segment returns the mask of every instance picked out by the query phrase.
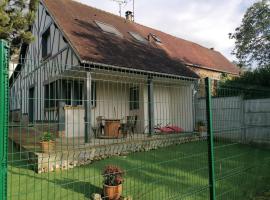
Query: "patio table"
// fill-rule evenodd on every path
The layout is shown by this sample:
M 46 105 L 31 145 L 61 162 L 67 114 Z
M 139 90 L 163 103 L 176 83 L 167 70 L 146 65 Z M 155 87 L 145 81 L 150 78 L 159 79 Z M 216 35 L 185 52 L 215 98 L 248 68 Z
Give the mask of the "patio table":
M 105 132 L 104 130 L 105 136 L 113 137 L 117 137 L 119 136 L 118 131 L 120 127 L 120 119 L 107 119 L 103 120 L 105 121 Z

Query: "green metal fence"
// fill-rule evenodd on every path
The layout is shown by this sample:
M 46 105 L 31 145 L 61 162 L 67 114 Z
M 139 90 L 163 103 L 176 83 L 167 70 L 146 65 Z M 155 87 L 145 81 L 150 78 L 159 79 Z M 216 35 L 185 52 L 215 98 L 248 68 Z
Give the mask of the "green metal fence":
M 109 199 L 108 194 L 104 192 L 104 183 L 108 184 L 112 182 L 116 185 L 121 181 L 121 172 L 112 171 L 116 165 L 124 172 L 121 199 L 174 199 L 195 200 L 216 199 L 241 200 L 263 195 L 270 187 L 270 150 L 270 100 L 269 91 L 255 91 L 212 85 L 210 79 L 200 82 L 194 79 L 170 77 L 166 76 L 111 69 L 98 66 L 67 66 L 57 59 L 39 63 L 29 59 L 21 59 L 19 65 L 7 68 L 7 64 L 1 56 L 1 128 L 9 131 L 1 133 L 1 144 L 9 143 L 9 149 L 1 149 L 1 176 L 1 191 L 2 199 L 27 199 Z M 7 54 L 2 52 L 4 43 L 2 43 L 1 53 L 7 58 Z M 56 72 L 59 68 L 64 69 L 60 74 Z M 109 181 L 103 177 L 118 179 Z M 109 171 L 103 174 L 107 165 Z M 10 78 L 8 91 L 8 73 Z
M 4 200 L 5 198 L 6 200 L 7 192 L 7 151 L 8 119 L 8 87 L 8 56 L 9 50 L 6 42 L 2 40 L 0 40 L 0 97 L 1 101 L 0 108 L 0 181 L 0 198 Z

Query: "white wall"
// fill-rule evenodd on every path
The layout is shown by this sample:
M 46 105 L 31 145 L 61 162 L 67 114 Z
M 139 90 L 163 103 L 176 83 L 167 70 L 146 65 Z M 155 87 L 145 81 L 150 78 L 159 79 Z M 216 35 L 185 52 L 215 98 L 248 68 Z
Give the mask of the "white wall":
M 194 130 L 194 114 L 193 109 L 194 105 L 193 94 L 193 86 L 191 83 L 190 85 L 176 86 L 172 86 L 174 87 L 170 88 L 171 96 L 170 108 L 171 112 L 171 124 L 177 125 L 183 128 L 184 130 L 189 132 Z
M 70 107 L 65 107 L 65 137 L 69 137 L 67 138 L 74 137 L 84 137 L 84 132 L 85 128 L 84 123 L 84 108 L 82 107 L 76 107 L 78 108 Z
M 181 127 L 186 131 L 193 131 L 194 127 L 193 118 L 193 92 L 192 85 L 172 85 L 156 84 L 154 87 L 154 107 L 155 125 L 162 124 L 162 126 L 166 126 L 167 124 L 174 125 Z

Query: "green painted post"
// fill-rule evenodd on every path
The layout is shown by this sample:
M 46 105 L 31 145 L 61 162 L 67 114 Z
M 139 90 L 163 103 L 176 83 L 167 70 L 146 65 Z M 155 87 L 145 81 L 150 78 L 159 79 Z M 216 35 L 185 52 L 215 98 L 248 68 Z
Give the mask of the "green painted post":
M 153 83 L 153 77 L 148 77 L 148 110 L 149 130 L 148 129 L 149 133 L 148 132 L 149 136 L 152 136 L 154 132 L 154 99 L 153 86 L 154 88 Z
M 206 78 L 205 80 L 206 98 L 206 105 L 207 125 L 208 128 L 207 131 L 208 153 L 208 158 L 209 174 L 209 178 L 210 196 L 210 200 L 216 200 L 215 185 L 215 173 L 214 154 L 214 139 L 213 134 L 212 109 L 212 98 L 211 91 L 212 89 L 211 84 L 211 80 L 210 78 Z
M 0 40 L 0 102 L 0 155 L 0 199 L 2 200 L 6 200 L 7 198 L 7 156 L 8 150 L 7 146 L 8 124 L 8 50 L 9 52 L 7 43 L 3 40 Z

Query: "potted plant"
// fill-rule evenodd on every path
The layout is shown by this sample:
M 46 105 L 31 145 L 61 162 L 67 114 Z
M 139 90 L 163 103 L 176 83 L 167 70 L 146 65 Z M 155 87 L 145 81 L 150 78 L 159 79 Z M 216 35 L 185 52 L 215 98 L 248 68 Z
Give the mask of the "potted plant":
M 206 131 L 207 129 L 204 121 L 200 120 L 202 121 L 198 121 L 197 123 L 197 127 L 198 131 L 201 136 L 206 136 Z
M 123 178 L 124 174 L 124 172 L 120 167 L 111 165 L 107 165 L 109 166 L 106 166 L 103 172 L 104 181 L 103 190 L 105 198 L 109 199 L 110 200 L 116 200 L 120 199 L 122 192 L 122 184 L 124 180 Z
M 55 150 L 55 138 L 53 134 L 49 132 L 44 132 L 42 136 L 40 138 L 41 151 L 44 153 L 49 153 Z

